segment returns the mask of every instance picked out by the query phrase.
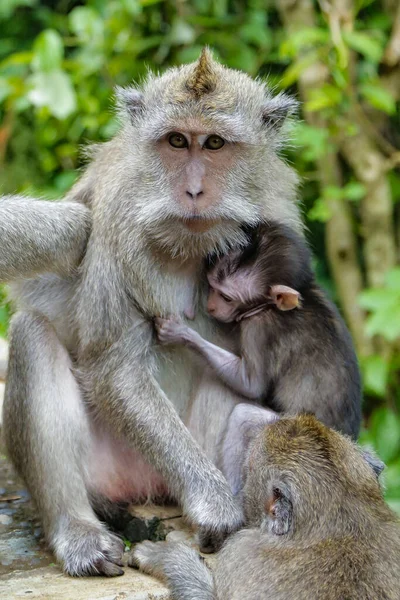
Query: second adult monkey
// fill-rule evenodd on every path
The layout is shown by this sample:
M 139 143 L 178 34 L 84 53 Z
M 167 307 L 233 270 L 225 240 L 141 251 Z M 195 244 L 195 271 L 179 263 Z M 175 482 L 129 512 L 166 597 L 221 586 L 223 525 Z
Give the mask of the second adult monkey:
M 346 437 L 324 426 L 311 415 L 299 415 L 268 424 L 269 418 L 262 415 L 263 409 L 243 404 L 235 407 L 232 416 L 234 430 L 228 431 L 228 438 L 233 434 L 233 440 L 229 444 L 227 458 L 231 460 L 230 449 L 234 440 L 244 450 L 240 459 L 231 464 L 242 476 L 243 487 L 242 494 L 247 527 L 229 538 L 216 558 L 212 574 L 193 548 L 178 542 L 145 542 L 135 547 L 130 558 L 131 565 L 166 581 L 171 590 L 173 600 L 400 600 L 399 562 L 400 552 L 400 520 L 384 501 L 378 478 L 384 466 L 376 457 L 364 451 Z
M 324 423 L 356 438 L 359 432 L 361 415 L 361 387 L 357 361 L 349 334 L 344 323 L 333 304 L 329 302 L 315 282 L 310 262 L 310 253 L 303 239 L 288 227 L 280 224 L 264 224 L 248 231 L 249 243 L 243 250 L 236 249 L 219 258 L 211 259 L 207 274 L 209 284 L 208 311 L 216 319 L 224 323 L 240 322 L 240 347 L 238 356 L 205 340 L 200 334 L 179 321 L 158 319 L 156 324 L 160 341 L 164 343 L 182 343 L 204 358 L 225 384 L 244 396 L 259 401 L 277 411 L 287 413 L 312 412 Z

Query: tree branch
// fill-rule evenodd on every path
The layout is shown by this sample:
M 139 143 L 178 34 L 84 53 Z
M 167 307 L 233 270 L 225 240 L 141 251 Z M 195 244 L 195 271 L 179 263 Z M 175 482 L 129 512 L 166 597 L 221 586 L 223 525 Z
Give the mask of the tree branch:
M 363 310 L 359 307 L 355 299 L 363 289 L 361 271 L 357 256 L 357 243 L 353 228 L 353 223 L 350 208 L 346 202 L 328 198 L 327 202 L 332 216 L 326 224 L 325 233 L 325 241 L 328 258 L 344 314 L 352 334 L 356 347 L 360 355 L 367 355 L 372 352 L 371 341 L 365 336 L 364 329 L 365 314 Z M 316 22 L 314 7 L 311 0 L 276 0 L 278 10 L 286 28 L 289 36 L 301 28 L 315 27 Z M 333 151 L 317 159 L 318 175 L 321 189 L 325 189 L 330 186 L 337 187 L 342 186 L 341 172 L 337 152 Z M 316 62 L 303 71 L 299 77 L 299 90 L 303 102 L 307 102 L 311 91 L 316 88 L 320 88 L 329 78 L 329 71 L 323 63 Z M 328 129 L 328 123 L 318 112 L 311 112 L 304 108 L 304 115 L 307 122 L 314 127 Z
M 341 146 L 342 151 L 348 163 L 352 167 L 357 178 L 366 188 L 366 194 L 361 204 L 362 233 L 364 240 L 364 251 L 368 284 L 373 287 L 378 287 L 384 284 L 386 272 L 394 266 L 396 253 L 393 220 L 393 204 L 390 186 L 387 177 L 387 170 L 386 161 L 368 137 L 361 131 L 357 135 L 343 139 Z

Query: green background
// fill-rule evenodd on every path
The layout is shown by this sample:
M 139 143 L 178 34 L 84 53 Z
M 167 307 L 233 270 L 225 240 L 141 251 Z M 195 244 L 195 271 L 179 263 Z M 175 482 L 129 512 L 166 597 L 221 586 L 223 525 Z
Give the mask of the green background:
M 205 44 L 211 46 L 216 57 L 227 65 L 267 79 L 276 90 L 285 89 L 303 101 L 301 119 L 295 126 L 285 155 L 302 176 L 301 198 L 309 240 L 314 252 L 317 278 L 341 308 L 355 340 L 364 380 L 364 428 L 360 441 L 373 445 L 388 466 L 386 473 L 387 499 L 400 513 L 400 269 L 399 265 L 400 131 L 399 105 L 400 95 L 400 5 L 399 1 L 349 0 L 286 0 L 237 2 L 225 0 L 162 1 L 158 0 L 103 0 L 73 1 L 1 0 L 0 9 L 0 188 L 4 193 L 21 192 L 51 199 L 62 196 L 75 181 L 83 164 L 81 146 L 87 142 L 108 140 L 119 127 L 113 110 L 112 91 L 115 84 L 125 85 L 144 76 L 148 68 L 161 71 L 169 66 L 195 60 Z M 0 335 L 6 335 L 10 308 L 5 302 L 5 290 L 0 288 Z

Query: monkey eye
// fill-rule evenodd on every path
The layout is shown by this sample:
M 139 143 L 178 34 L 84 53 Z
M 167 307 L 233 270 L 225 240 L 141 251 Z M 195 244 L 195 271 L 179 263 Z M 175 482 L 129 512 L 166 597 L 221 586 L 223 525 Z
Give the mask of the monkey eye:
M 220 295 L 224 300 L 225 302 L 230 303 L 232 302 L 232 298 L 231 298 L 227 296 L 221 292 L 220 291 Z
M 223 147 L 225 143 L 224 139 L 217 135 L 210 135 L 205 141 L 203 147 L 210 150 L 217 150 Z
M 169 144 L 175 148 L 179 148 L 179 149 L 188 147 L 188 142 L 184 135 L 176 132 L 172 132 L 174 133 L 169 134 L 168 139 Z

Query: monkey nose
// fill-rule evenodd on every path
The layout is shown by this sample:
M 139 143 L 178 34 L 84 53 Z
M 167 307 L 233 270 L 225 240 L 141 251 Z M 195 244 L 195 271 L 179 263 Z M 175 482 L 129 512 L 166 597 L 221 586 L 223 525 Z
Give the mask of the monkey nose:
M 192 200 L 197 200 L 199 196 L 203 195 L 204 192 L 202 190 L 196 191 L 192 190 L 192 191 L 187 190 L 186 193 Z

